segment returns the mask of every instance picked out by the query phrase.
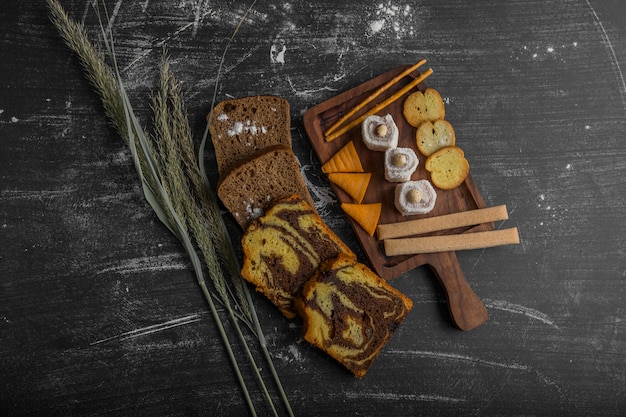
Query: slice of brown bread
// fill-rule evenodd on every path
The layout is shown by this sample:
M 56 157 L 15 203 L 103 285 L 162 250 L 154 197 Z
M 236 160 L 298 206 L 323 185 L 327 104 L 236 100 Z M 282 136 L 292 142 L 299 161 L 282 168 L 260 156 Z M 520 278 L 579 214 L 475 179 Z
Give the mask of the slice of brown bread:
M 314 204 L 300 171 L 300 166 L 291 148 L 280 145 L 268 147 L 245 159 L 238 165 L 224 175 L 218 186 L 217 193 L 223 204 L 245 231 L 253 220 L 261 216 L 277 200 L 295 194 L 307 201 L 310 206 L 314 208 Z
M 292 144 L 290 129 L 290 107 L 288 101 L 276 96 L 252 96 L 223 101 L 216 105 L 210 114 L 209 129 L 215 152 L 220 177 L 232 169 L 244 159 L 257 152 L 269 146 L 281 144 L 291 148 Z

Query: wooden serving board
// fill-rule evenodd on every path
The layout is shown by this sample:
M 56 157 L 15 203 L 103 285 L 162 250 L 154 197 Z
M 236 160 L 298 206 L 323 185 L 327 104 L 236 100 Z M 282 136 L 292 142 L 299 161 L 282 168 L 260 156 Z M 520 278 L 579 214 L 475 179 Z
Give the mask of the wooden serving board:
M 359 125 L 331 142 L 325 140 L 324 131 L 346 113 L 355 107 L 379 87 L 409 67 L 403 66 L 389 71 L 328 100 L 308 110 L 303 117 L 304 126 L 310 141 L 321 163 L 328 161 L 336 152 L 350 141 L 354 142 L 365 171 L 373 174 L 363 203 L 382 202 L 382 211 L 379 224 L 384 224 L 452 213 L 486 207 L 470 175 L 461 186 L 453 190 L 445 191 L 437 189 L 437 199 L 434 210 L 426 215 L 402 216 L 394 206 L 394 191 L 396 184 L 386 181 L 384 177 L 384 153 L 369 150 L 363 143 Z M 471 330 L 487 320 L 487 312 L 482 302 L 467 283 L 454 252 L 387 257 L 384 252 L 383 243 L 374 236 L 370 236 L 360 225 L 348 218 L 372 268 L 384 279 L 390 280 L 419 266 L 429 265 L 444 287 L 453 321 L 460 329 Z M 415 137 L 416 129 L 407 123 L 402 112 L 404 96 L 376 114 L 383 116 L 391 113 L 399 131 L 399 147 L 411 147 L 419 157 L 419 165 L 411 179 L 429 179 L 429 173 L 424 169 L 425 157 L 417 151 Z M 358 113 L 355 118 L 403 87 L 420 74 L 414 73 L 400 81 Z M 476 226 L 433 233 L 431 235 L 493 230 L 494 224 L 490 223 Z M 337 186 L 332 186 L 340 202 L 353 202 L 350 196 Z M 463 138 L 457 137 L 457 146 L 463 148 Z M 423 91 L 427 87 L 422 83 L 415 88 Z

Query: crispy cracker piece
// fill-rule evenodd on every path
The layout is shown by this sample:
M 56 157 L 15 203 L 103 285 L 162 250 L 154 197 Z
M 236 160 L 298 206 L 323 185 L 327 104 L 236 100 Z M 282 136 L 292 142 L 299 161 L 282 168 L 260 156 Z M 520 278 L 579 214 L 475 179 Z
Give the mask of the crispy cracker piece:
M 338 186 L 351 196 L 356 203 L 361 203 L 366 193 L 371 177 L 371 173 L 332 173 L 328 174 L 329 181 L 330 181 Z
M 454 146 L 456 143 L 456 139 L 454 130 L 451 124 L 445 120 L 441 119 L 433 122 L 429 121 L 423 122 L 416 131 L 416 144 L 419 151 L 424 155 L 428 157 L 429 156 L 438 150 L 446 146 Z
M 376 203 L 359 204 L 349 203 L 342 203 L 341 208 L 353 219 L 371 236 L 373 236 L 379 221 L 382 209 L 382 203 L 378 202 Z
M 326 173 L 339 172 L 364 172 L 361 162 L 354 143 L 350 141 L 336 153 L 322 166 L 322 172 Z
M 429 156 L 424 165 L 426 170 L 430 172 L 432 183 L 437 187 L 443 190 L 450 190 L 455 188 L 464 182 L 468 175 L 470 167 L 462 149 L 455 146 L 448 146 L 441 149 Z
M 444 103 L 438 91 L 432 88 L 428 88 L 422 93 L 421 91 L 417 91 L 409 95 L 405 101 L 403 107 L 403 113 L 408 123 L 415 127 L 419 127 L 422 122 L 427 121 L 432 121 L 445 118 L 445 108 Z

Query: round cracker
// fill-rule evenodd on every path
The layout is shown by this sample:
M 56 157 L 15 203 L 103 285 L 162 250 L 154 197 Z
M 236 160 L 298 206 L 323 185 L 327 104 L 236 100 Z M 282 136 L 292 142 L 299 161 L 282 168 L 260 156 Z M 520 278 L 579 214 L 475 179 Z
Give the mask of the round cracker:
M 427 121 L 421 123 L 416 132 L 416 144 L 419 151 L 425 156 L 429 156 L 438 150 L 446 146 L 453 146 L 456 144 L 455 133 L 451 124 L 445 120 L 440 119 L 433 122 Z
M 428 120 L 433 121 L 445 118 L 445 107 L 442 99 L 438 91 L 432 88 L 428 88 L 423 92 L 417 91 L 409 95 L 405 101 L 403 107 L 403 113 L 408 123 L 415 127 L 419 127 L 421 123 Z
M 443 190 L 450 190 L 456 188 L 464 182 L 469 173 L 469 162 L 465 159 L 463 150 L 455 146 L 447 146 L 437 151 L 428 157 L 424 165 L 425 169 L 431 173 L 431 182 L 437 187 Z

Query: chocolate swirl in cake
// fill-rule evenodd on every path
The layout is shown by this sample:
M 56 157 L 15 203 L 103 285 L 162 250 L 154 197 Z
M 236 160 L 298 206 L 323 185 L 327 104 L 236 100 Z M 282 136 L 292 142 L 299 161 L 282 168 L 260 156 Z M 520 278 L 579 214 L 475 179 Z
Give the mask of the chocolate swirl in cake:
M 323 263 L 315 276 L 305 284 L 301 299 L 296 302 L 297 309 L 304 320 L 304 339 L 319 347 L 341 363 L 358 377 L 364 376 L 373 361 L 412 308 L 412 301 L 395 289 L 364 265 L 351 258 L 340 255 Z
M 353 258 L 354 254 L 325 224 L 316 212 L 302 199 L 294 195 L 278 202 L 263 216 L 251 224 L 242 238 L 242 245 L 244 252 L 244 262 L 241 275 L 250 282 L 256 285 L 256 289 L 268 297 L 288 319 L 295 317 L 296 313 L 293 303 L 294 297 L 298 295 L 304 282 L 314 275 L 320 263 L 341 253 Z

